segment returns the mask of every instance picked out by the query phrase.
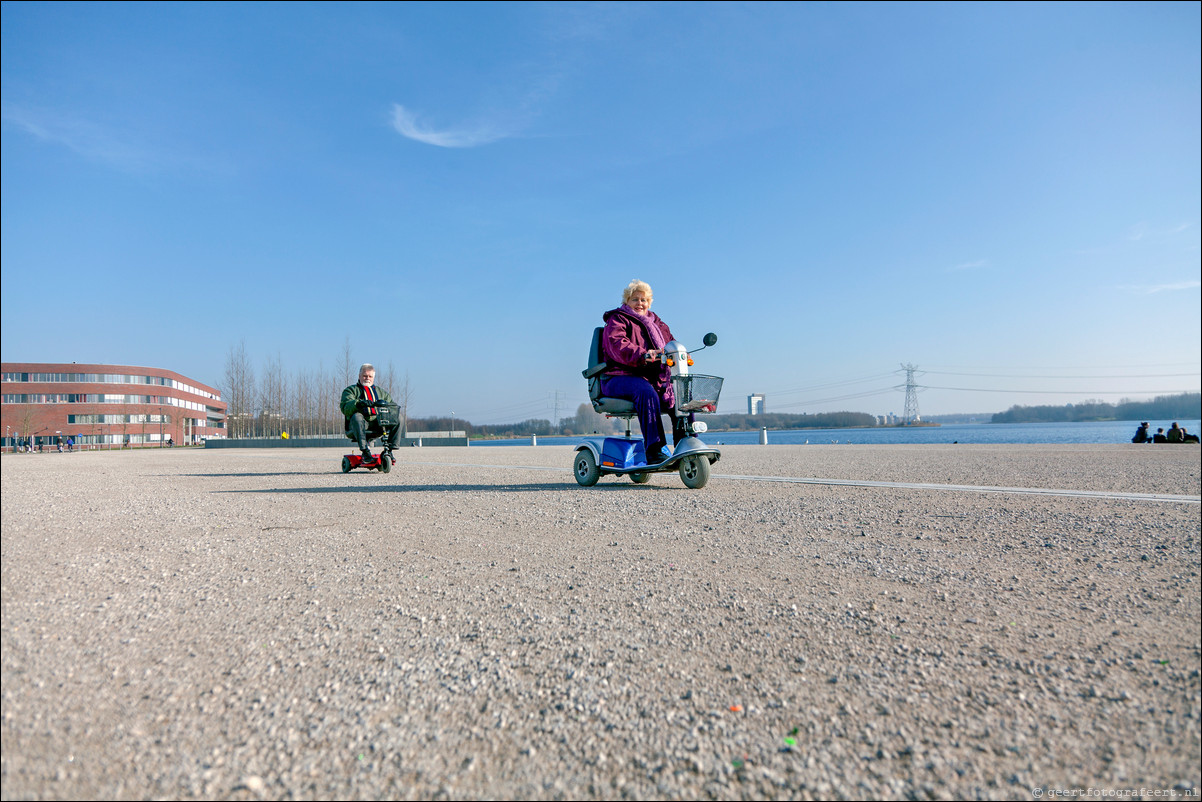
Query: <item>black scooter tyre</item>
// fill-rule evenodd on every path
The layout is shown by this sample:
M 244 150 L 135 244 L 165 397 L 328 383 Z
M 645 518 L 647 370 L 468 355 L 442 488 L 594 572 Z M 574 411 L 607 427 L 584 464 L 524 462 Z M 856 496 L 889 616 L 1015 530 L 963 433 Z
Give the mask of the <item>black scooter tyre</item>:
M 684 457 L 680 464 L 679 471 L 683 484 L 692 489 L 701 489 L 707 484 L 710 474 L 710 463 L 707 457 L 703 455 Z
M 574 462 L 574 474 L 577 481 L 581 486 L 590 487 L 596 484 L 600 477 L 600 471 L 593 453 L 587 449 L 581 449 L 576 455 Z

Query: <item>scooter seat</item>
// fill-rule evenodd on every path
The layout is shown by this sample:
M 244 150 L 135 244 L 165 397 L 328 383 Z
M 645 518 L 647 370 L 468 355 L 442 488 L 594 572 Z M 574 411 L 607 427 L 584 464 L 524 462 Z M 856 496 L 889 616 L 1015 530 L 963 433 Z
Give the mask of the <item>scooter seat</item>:
M 618 416 L 623 415 L 631 415 L 635 414 L 634 403 L 626 399 L 607 397 L 598 397 L 591 400 L 595 411 L 599 413 Z

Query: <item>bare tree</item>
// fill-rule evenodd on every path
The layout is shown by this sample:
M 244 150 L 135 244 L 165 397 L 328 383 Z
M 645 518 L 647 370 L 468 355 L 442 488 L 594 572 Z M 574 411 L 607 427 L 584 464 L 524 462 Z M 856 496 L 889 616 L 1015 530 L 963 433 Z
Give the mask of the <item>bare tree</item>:
M 401 424 L 402 436 L 407 436 L 408 410 L 412 397 L 412 388 L 408 371 L 406 371 L 403 380 L 401 380 L 392 394 L 394 402 L 398 404 Z
M 357 367 L 354 362 L 350 337 L 347 334 L 340 356 L 340 362 L 338 366 L 341 370 L 342 374 L 342 387 L 348 386 L 354 382 L 357 376 Z
M 234 438 L 251 436 L 251 423 L 255 417 L 255 402 L 256 398 L 255 373 L 245 349 L 245 342 L 241 341 L 237 347 L 231 347 L 226 362 L 225 373 L 221 389 L 227 404 L 227 416 L 228 436 Z
M 578 406 L 575 416 L 565 419 L 565 425 L 569 425 L 575 434 L 586 434 L 591 432 L 607 434 L 617 431 L 616 421 L 596 412 L 590 404 L 583 403 Z
M 295 408 L 295 418 L 286 424 L 286 429 L 291 432 L 293 436 L 306 436 L 310 433 L 311 419 L 311 390 L 309 383 L 311 374 L 307 371 L 301 370 L 296 373 L 292 380 L 293 390 L 291 394 Z
M 392 390 L 393 378 L 395 375 L 394 361 L 390 358 L 386 366 L 377 366 L 375 385 L 392 395 Z
M 36 411 L 36 407 L 28 403 L 22 405 L 19 420 L 19 431 L 24 433 L 24 437 L 32 444 L 32 436 Z
M 264 367 L 259 385 L 259 406 L 260 412 L 257 433 L 262 436 L 270 436 L 279 433 L 282 420 L 286 411 L 285 384 L 281 358 L 278 354 L 274 359 L 268 359 Z
M 344 419 L 340 407 L 341 395 L 344 389 L 349 383 L 345 378 L 340 376 L 336 368 L 328 380 L 329 401 L 327 405 L 329 412 L 330 427 L 331 433 L 340 433 L 343 429 Z
M 336 434 L 340 431 L 342 418 L 338 407 L 342 387 L 338 386 L 338 382 L 335 373 L 327 370 L 323 367 L 317 380 L 318 396 L 317 402 L 322 423 L 321 428 L 321 434 Z
M 408 372 L 405 373 L 403 379 L 399 378 L 394 361 L 391 357 L 384 368 L 377 367 L 376 385 L 388 393 L 399 407 L 398 411 L 402 427 L 402 435 L 407 434 L 407 411 L 411 392 Z
M 300 371 L 295 375 L 293 397 L 296 410 L 294 422 L 290 424 L 294 435 L 309 436 L 321 433 L 325 415 L 321 413 L 325 406 L 320 397 L 324 388 L 322 377 L 324 370 L 320 365 L 316 371 Z

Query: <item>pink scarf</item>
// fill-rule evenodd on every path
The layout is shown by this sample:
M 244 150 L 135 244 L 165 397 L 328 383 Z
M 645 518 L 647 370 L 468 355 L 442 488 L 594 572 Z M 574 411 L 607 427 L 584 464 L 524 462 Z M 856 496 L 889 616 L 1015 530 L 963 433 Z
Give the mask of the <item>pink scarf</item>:
M 649 335 L 651 339 L 653 348 L 649 350 L 662 350 L 666 343 L 663 333 L 652 317 L 650 311 L 644 316 L 640 316 L 631 308 L 624 303 L 621 308 L 643 324 L 643 328 Z

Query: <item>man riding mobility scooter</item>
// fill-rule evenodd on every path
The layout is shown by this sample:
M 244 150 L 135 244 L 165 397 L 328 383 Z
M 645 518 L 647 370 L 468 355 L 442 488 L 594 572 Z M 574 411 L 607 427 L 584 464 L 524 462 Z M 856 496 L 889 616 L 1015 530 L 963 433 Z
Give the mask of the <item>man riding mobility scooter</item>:
M 360 453 L 345 455 L 342 460 L 342 469 L 344 473 L 360 467 L 369 470 L 378 470 L 383 473 L 389 473 L 395 460 L 393 452 L 399 441 L 400 430 L 399 415 L 399 406 L 393 402 L 387 392 L 374 386 L 375 370 L 371 364 L 364 364 L 360 369 L 358 383 L 347 387 L 342 393 L 340 408 L 346 419 L 344 425 L 347 437 L 359 445 Z M 372 439 L 382 438 L 383 450 L 377 455 L 372 454 L 369 445 Z
M 626 435 L 586 439 L 576 449 L 573 465 L 576 481 L 583 486 L 594 486 L 603 474 L 628 475 L 635 484 L 647 483 L 651 473 L 678 471 L 686 487 L 697 489 L 704 487 L 710 477 L 710 466 L 720 458 L 720 451 L 703 443 L 697 436 L 707 430 L 706 423 L 695 420 L 695 413 L 715 413 L 723 379 L 719 377 L 694 374 L 689 371 L 692 361 L 686 348 L 674 341 L 665 344 L 662 358 L 670 367 L 675 394 L 677 415 L 684 418 L 684 438 L 677 442 L 671 455 L 661 463 L 647 465 L 643 439 L 631 436 L 630 419 L 636 416 L 634 404 L 628 400 L 602 396 L 601 383 L 607 365 L 602 359 L 601 343 L 604 327 L 599 327 L 594 331 L 590 347 L 588 368 L 582 372 L 588 383 L 590 400 L 595 411 L 608 417 L 625 419 Z M 705 334 L 703 349 L 717 343 L 716 334 Z

